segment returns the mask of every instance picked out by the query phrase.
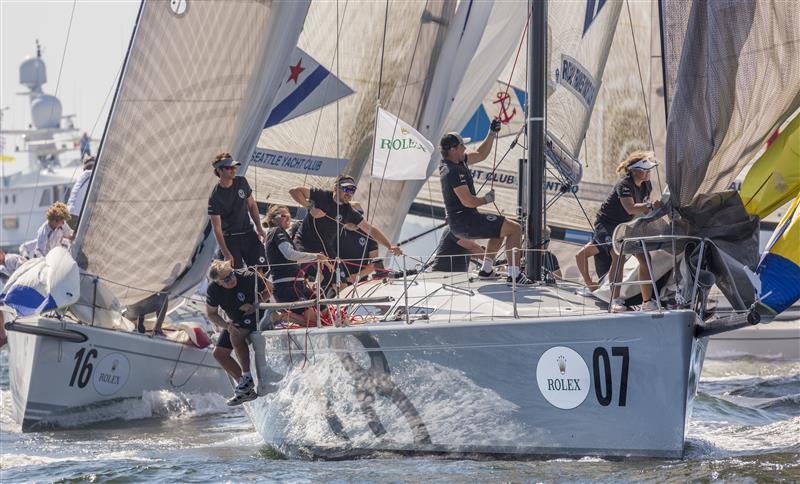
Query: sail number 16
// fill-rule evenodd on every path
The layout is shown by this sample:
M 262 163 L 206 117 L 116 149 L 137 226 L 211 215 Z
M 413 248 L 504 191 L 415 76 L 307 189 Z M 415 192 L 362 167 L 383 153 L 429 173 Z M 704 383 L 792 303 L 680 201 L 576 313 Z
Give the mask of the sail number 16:
M 98 357 L 98 353 L 96 349 L 90 349 L 87 353 L 86 348 L 82 348 L 74 355 L 75 364 L 69 384 L 70 388 L 76 384 L 80 388 L 84 388 L 90 380 L 94 366 L 90 361 Z

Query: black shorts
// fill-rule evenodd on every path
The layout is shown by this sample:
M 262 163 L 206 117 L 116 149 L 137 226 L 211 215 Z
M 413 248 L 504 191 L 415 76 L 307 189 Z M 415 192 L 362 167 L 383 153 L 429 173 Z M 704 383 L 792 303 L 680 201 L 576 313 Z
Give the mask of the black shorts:
M 231 350 L 234 348 L 230 339 L 230 335 L 229 331 L 225 328 L 220 334 L 218 338 L 216 346 L 218 347 L 225 348 Z
M 231 323 L 238 328 L 246 330 L 253 332 L 257 330 L 257 326 L 256 313 L 252 313 L 245 316 L 241 319 L 231 321 Z
M 478 214 L 457 215 L 447 219 L 450 230 L 456 237 L 466 239 L 495 239 L 500 237 L 501 230 L 505 220 L 504 216 L 493 214 Z
M 266 258 L 265 247 L 261 242 L 256 232 L 252 231 L 246 233 L 224 236 L 225 242 L 233 257 L 234 263 L 234 268 L 240 268 L 252 266 L 259 266 L 262 272 L 266 270 Z M 221 251 L 218 254 L 218 258 L 222 260 Z
M 596 220 L 594 226 L 594 234 L 592 239 L 592 243 L 596 244 L 601 252 L 609 253 L 612 247 L 613 237 L 613 233 L 617 225 L 604 222 L 600 220 Z
M 274 284 L 273 291 L 273 296 L 277 302 L 284 303 L 309 300 L 314 299 L 314 295 L 308 286 L 304 281 L 293 281 Z M 296 308 L 290 310 L 293 312 L 300 315 L 304 314 L 307 308 Z

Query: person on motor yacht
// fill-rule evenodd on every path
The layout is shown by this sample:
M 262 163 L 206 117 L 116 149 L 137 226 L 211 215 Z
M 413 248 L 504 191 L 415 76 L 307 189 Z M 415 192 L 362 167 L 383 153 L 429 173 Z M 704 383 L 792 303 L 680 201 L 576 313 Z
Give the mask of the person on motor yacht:
M 618 165 L 617 170 L 621 177 L 614 186 L 612 191 L 598 211 L 594 225 L 594 235 L 592 240 L 578 251 L 575 257 L 576 263 L 584 281 L 590 290 L 596 290 L 600 284 L 592 280 L 588 266 L 588 258 L 608 251 L 611 257 L 611 267 L 608 277 L 611 282 L 616 283 L 621 279 L 621 269 L 617 266 L 624 263 L 614 249 L 612 239 L 614 231 L 618 225 L 629 222 L 637 215 L 644 215 L 663 205 L 659 199 L 652 203 L 649 199 L 652 189 L 650 181 L 650 171 L 658 165 L 652 152 L 642 151 L 634 151 Z M 652 299 L 652 287 L 649 282 L 641 285 L 642 301 L 642 310 L 657 310 L 656 303 Z M 619 298 L 620 288 L 617 284 L 614 288 L 612 295 L 611 311 L 620 312 L 627 310 L 624 300 Z M 643 253 L 634 254 L 639 262 L 639 281 L 649 281 L 651 276 Z

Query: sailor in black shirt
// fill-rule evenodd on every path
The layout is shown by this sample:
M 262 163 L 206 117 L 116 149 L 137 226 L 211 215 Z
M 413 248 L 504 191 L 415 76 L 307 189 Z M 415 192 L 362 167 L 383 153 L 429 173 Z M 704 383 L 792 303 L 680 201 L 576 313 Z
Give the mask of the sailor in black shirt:
M 215 236 L 224 260 L 231 262 L 233 267 L 241 267 L 262 265 L 266 263 L 264 249 L 265 233 L 259 222 L 259 215 L 256 203 L 246 178 L 236 175 L 236 167 L 240 166 L 239 162 L 234 160 L 229 153 L 222 153 L 216 157 L 212 164 L 214 172 L 219 179 L 209 198 L 208 211 Z
M 308 300 L 314 297 L 314 293 L 308 286 L 303 275 L 309 267 L 315 267 L 318 260 L 329 266 L 328 258 L 322 253 L 310 253 L 297 251 L 287 232 L 292 223 L 290 212 L 286 206 L 274 205 L 269 208 L 264 222 L 270 228 L 266 250 L 273 282 L 273 296 L 277 302 L 291 302 Z M 293 309 L 285 314 L 291 321 L 306 326 L 316 323 L 317 318 L 315 307 Z
M 449 228 L 445 228 L 439 243 L 435 251 L 434 262 L 431 269 L 435 271 L 452 272 L 469 272 L 469 263 L 471 256 L 481 256 L 484 252 L 484 248 L 472 241 L 467 239 L 460 239 L 453 235 Z
M 294 238 L 295 246 L 298 250 L 308 252 L 322 252 L 330 258 L 337 258 L 337 239 L 344 224 L 350 223 L 355 225 L 359 230 L 390 250 L 395 255 L 402 255 L 400 248 L 390 242 L 383 232 L 369 223 L 350 203 L 357 189 L 354 179 L 348 176 L 338 176 L 334 183 L 335 192 L 333 191 L 295 187 L 289 191 L 290 196 L 301 206 L 307 209 L 308 213 Z
M 512 249 L 520 247 L 521 237 L 521 229 L 519 224 L 500 215 L 492 214 L 481 214 L 476 208 L 494 201 L 494 190 L 490 190 L 484 197 L 477 196 L 469 166 L 487 158 L 491 152 L 493 140 L 501 128 L 500 120 L 493 120 L 489 134 L 476 151 L 468 152 L 459 133 L 447 133 L 440 139 L 440 151 L 443 158 L 439 168 L 440 179 L 448 226 L 456 237 L 466 239 L 488 239 L 487 250 L 479 276 L 483 279 L 492 279 L 496 278 L 493 268 L 494 259 L 504 239 L 509 262 L 507 282 L 511 282 L 513 277 L 518 285 L 532 283 L 520 270 L 521 250 L 514 255 Z
M 212 263 L 209 273 L 210 283 L 207 290 L 206 311 L 208 318 L 219 328 L 223 328 L 213 355 L 223 368 L 233 377 L 238 380 L 234 397 L 228 400 L 228 405 L 234 406 L 257 398 L 254 388 L 254 382 L 250 372 L 250 359 L 247 338 L 251 332 L 257 330 L 257 307 L 259 303 L 267 301 L 270 297 L 271 287 L 261 274 L 256 271 L 244 269 L 232 269 L 228 261 L 217 260 Z M 220 307 L 231 321 L 227 323 L 219 313 Z M 230 357 L 231 347 L 236 353 L 239 364 Z
M 651 152 L 638 151 L 631 154 L 618 166 L 617 172 L 624 175 L 615 185 L 611 193 L 598 212 L 594 226 L 594 239 L 579 251 L 575 257 L 577 266 L 588 288 L 593 291 L 600 285 L 593 281 L 588 269 L 588 258 L 605 252 L 611 255 L 610 281 L 619 282 L 622 270 L 616 270 L 620 255 L 613 250 L 613 232 L 619 224 L 630 222 L 636 215 L 645 214 L 662 205 L 660 201 L 650 202 L 649 198 L 652 188 L 650 181 L 650 170 L 658 165 Z M 651 302 L 652 288 L 649 283 L 641 286 L 644 309 L 655 309 L 655 304 Z M 651 279 L 643 254 L 635 254 L 639 262 L 639 280 L 649 280 Z M 613 311 L 622 311 L 626 309 L 623 301 L 618 299 L 619 287 L 614 288 L 611 305 Z

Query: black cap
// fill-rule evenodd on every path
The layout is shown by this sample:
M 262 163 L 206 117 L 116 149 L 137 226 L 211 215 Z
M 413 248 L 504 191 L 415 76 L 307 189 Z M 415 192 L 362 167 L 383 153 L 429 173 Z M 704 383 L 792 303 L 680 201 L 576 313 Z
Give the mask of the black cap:
M 464 140 L 462 138 L 457 132 L 451 132 L 446 134 L 441 138 L 440 143 L 440 150 L 448 150 L 456 147 L 463 144 Z

